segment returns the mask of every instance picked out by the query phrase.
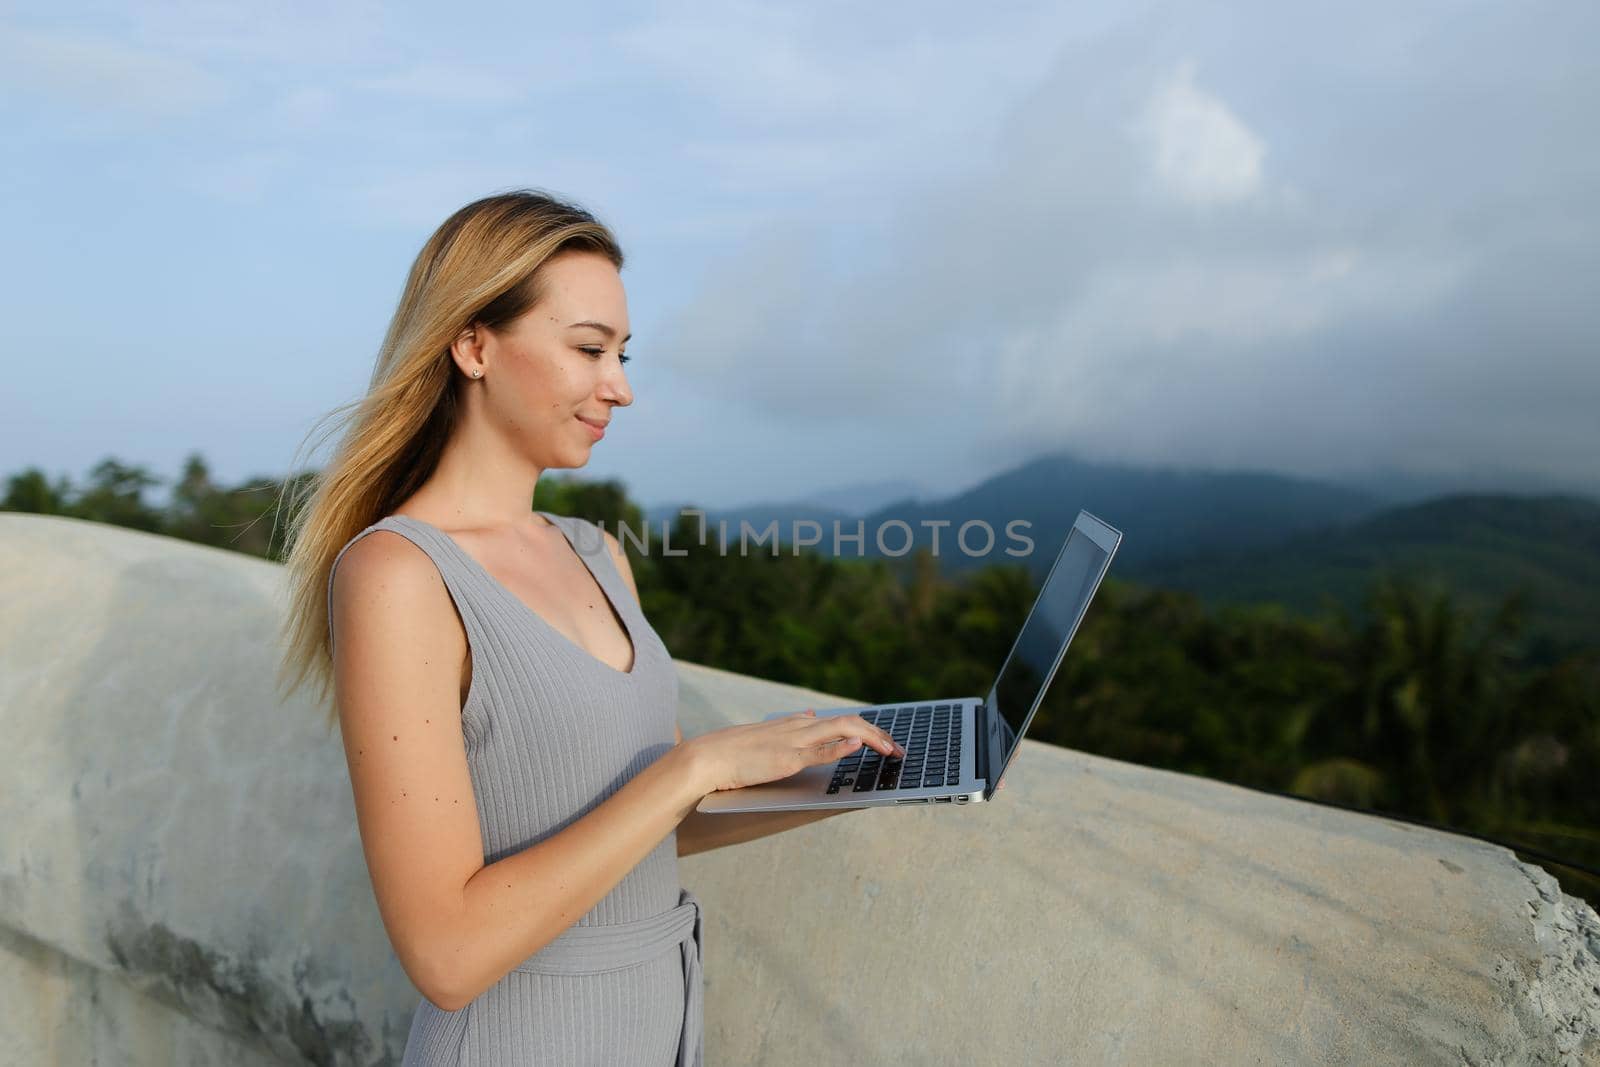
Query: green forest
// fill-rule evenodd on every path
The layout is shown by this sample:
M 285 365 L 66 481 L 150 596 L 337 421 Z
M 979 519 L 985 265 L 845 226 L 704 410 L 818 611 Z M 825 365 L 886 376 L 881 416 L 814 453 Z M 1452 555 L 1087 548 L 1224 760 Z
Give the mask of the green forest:
M 1452 586 L 1390 573 L 1364 591 L 1363 610 L 1309 616 L 1272 603 L 1207 607 L 1196 595 L 1119 579 L 1113 565 L 1028 736 L 1046 743 L 1261 789 L 1399 815 L 1523 845 L 1523 858 L 1550 869 L 1568 892 L 1600 905 L 1600 878 L 1554 863 L 1549 854 L 1600 868 L 1600 646 L 1569 651 L 1555 661 L 1526 659 L 1523 632 L 1531 605 L 1525 592 L 1515 591 L 1493 606 L 1468 608 Z M 1036 593 L 1035 580 L 1020 563 L 946 574 L 927 553 L 896 561 L 833 558 L 815 553 L 718 553 L 715 538 L 698 547 L 698 522 L 685 516 L 671 534 L 676 555 L 629 550 L 646 615 L 676 658 L 873 702 L 985 693 Z M 163 507 L 144 499 L 163 479 L 107 458 L 79 485 L 29 469 L 8 477 L 1 509 L 107 522 L 281 561 L 284 517 L 276 514 L 282 484 L 265 478 L 232 487 L 216 485 L 198 455 L 190 457 Z M 642 531 L 644 515 L 622 484 L 553 476 L 542 478 L 533 507 Z

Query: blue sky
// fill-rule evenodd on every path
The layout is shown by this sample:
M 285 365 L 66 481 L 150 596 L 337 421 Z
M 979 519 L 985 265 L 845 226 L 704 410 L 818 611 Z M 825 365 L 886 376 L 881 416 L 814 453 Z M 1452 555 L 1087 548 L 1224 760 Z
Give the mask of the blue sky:
M 612 226 L 626 250 L 634 395 L 584 473 L 624 478 L 638 499 L 728 505 L 889 478 L 950 492 L 1047 449 L 1142 463 L 1266 469 L 1334 478 L 1390 469 L 1522 486 L 1560 485 L 1600 492 L 1600 373 L 1596 220 L 1599 9 L 1588 3 L 1237 4 L 706 4 L 636 6 L 11 4 L 0 10 L 5 256 L 0 301 L 8 364 L 0 474 L 32 465 L 77 478 L 107 454 L 171 477 L 198 450 L 223 481 L 283 473 L 318 416 L 360 395 L 408 266 L 427 235 L 456 207 L 493 191 L 528 186 L 575 198 Z

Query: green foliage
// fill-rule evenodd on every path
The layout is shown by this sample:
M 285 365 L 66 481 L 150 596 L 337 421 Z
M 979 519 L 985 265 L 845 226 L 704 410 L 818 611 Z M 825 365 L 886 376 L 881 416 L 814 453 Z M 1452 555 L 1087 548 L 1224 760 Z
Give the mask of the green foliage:
M 5 497 L 0 503 L 0 510 L 59 515 L 68 513 L 71 490 L 69 481 L 63 478 L 52 484 L 44 472 L 36 468 L 30 468 L 8 478 Z
M 1515 593 L 1484 609 L 1449 586 L 1400 568 L 1369 586 L 1362 609 L 1307 618 L 1272 603 L 1210 608 L 1194 594 L 1107 579 L 1029 732 L 1037 739 L 1114 758 L 1410 816 L 1499 836 L 1600 867 L 1600 649 L 1579 649 L 1551 661 L 1529 655 L 1523 629 L 1532 606 Z M 871 702 L 985 694 L 1035 594 L 1034 578 L 1022 563 L 942 574 L 938 560 L 924 552 L 900 560 L 838 559 L 769 544 L 721 552 L 712 531 L 702 545 L 697 519 L 681 514 L 662 540 L 660 524 L 648 528 L 621 483 L 542 477 L 533 507 L 602 522 L 628 549 L 646 615 L 675 657 Z M 199 456 L 190 458 L 165 510 L 146 506 L 141 493 L 156 482 L 147 472 L 105 460 L 81 492 L 31 469 L 8 479 L 4 508 L 113 522 L 279 559 L 281 546 L 268 544 L 279 487 L 269 482 L 231 490 L 213 485 Z M 1600 900 L 1600 880 L 1551 866 L 1569 892 Z
M 1365 605 L 1376 574 L 1396 573 L 1411 581 L 1427 579 L 1449 589 L 1457 606 L 1490 613 L 1519 590 L 1529 594 L 1518 628 L 1525 658 L 1548 664 L 1594 643 L 1600 632 L 1600 503 L 1579 497 L 1549 496 L 1468 495 L 1452 496 L 1382 512 L 1357 522 L 1300 535 L 1273 547 L 1241 552 L 1213 552 L 1132 568 L 1149 584 L 1195 591 L 1212 604 L 1275 601 L 1302 612 L 1356 610 Z
M 643 522 L 643 514 L 640 508 L 628 499 L 623 483 L 614 480 L 603 482 L 586 482 L 569 477 L 546 474 L 537 483 L 532 508 L 536 510 L 561 514 L 582 515 L 603 525 L 606 530 L 616 534 L 620 525 L 626 523 L 637 529 Z
M 125 465 L 108 457 L 91 469 L 87 484 L 80 488 L 64 477 L 52 484 L 38 468 L 30 468 L 8 478 L 0 510 L 66 516 L 138 529 L 277 560 L 283 559 L 282 533 L 286 527 L 277 514 L 281 483 L 262 477 L 231 489 L 214 484 L 203 458 L 191 453 L 165 507 L 158 507 L 145 500 L 145 493 L 165 481 L 142 467 Z M 303 473 L 298 479 L 314 477 Z
M 161 518 L 159 512 L 145 503 L 141 497 L 146 489 L 158 485 L 160 480 L 141 468 L 126 466 L 108 457 L 91 470 L 89 486 L 78 497 L 73 507 L 81 514 L 114 524 L 152 531 L 160 530 Z

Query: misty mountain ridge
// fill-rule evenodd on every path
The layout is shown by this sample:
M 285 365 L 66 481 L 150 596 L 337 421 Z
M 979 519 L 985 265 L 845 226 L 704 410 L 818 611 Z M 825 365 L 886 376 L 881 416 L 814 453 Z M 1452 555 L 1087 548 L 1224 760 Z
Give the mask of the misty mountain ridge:
M 775 519 L 785 533 L 792 523 L 803 518 L 828 524 L 865 515 L 891 502 L 920 499 L 932 495 L 932 491 L 910 480 L 888 479 L 837 486 L 815 491 L 795 499 L 767 500 L 710 509 L 690 501 L 661 503 L 644 507 L 646 520 L 654 527 L 658 527 L 664 519 L 669 525 L 683 509 L 696 508 L 706 511 L 708 523 L 715 525 L 719 519 L 727 522 L 733 531 L 737 531 L 741 518 L 759 530 Z
M 892 557 L 938 542 L 937 553 L 945 569 L 959 570 L 989 562 L 1017 562 L 1005 553 L 1007 524 L 1023 519 L 1036 546 L 1028 555 L 1048 563 L 1081 507 L 1089 510 L 1128 534 L 1121 553 L 1130 558 L 1166 558 L 1240 543 L 1269 544 L 1289 533 L 1372 513 L 1387 503 L 1382 497 L 1336 484 L 1268 473 L 1173 470 L 1084 461 L 1063 453 L 1036 458 L 944 498 L 905 481 L 871 482 L 808 495 L 807 499 L 704 508 L 709 529 L 723 521 L 734 538 L 742 520 L 759 532 L 776 520 L 781 542 L 816 536 L 815 529 L 795 528 L 802 521 L 816 522 L 823 529 L 818 551 L 831 551 L 834 528 L 849 538 L 863 522 L 867 534 L 862 551 L 845 540 L 840 555 L 880 556 L 877 533 L 896 519 L 910 527 L 913 537 L 907 552 L 904 528 L 883 529 L 883 546 Z M 951 548 L 962 524 L 977 520 L 993 530 L 995 544 L 989 551 L 969 553 Z M 673 520 L 686 505 L 663 504 L 645 509 L 652 527 Z M 976 526 L 966 543 L 975 550 L 987 539 Z M 950 523 L 939 531 L 923 523 Z
M 1456 493 L 1416 502 L 1336 483 L 1269 473 L 1161 469 L 1085 461 L 1059 454 L 1038 457 L 947 498 L 890 501 L 863 516 L 795 501 L 708 512 L 708 543 L 715 543 L 717 521 L 725 522 L 732 552 L 742 519 L 759 533 L 775 520 L 786 547 L 798 536 L 816 539 L 809 550 L 831 555 L 835 529 L 841 534 L 840 557 L 884 557 L 897 567 L 910 561 L 905 546 L 930 549 L 937 532 L 939 569 L 951 574 L 994 563 L 1025 564 L 1038 580 L 1047 571 L 1080 507 L 1088 510 L 1125 533 L 1111 573 L 1142 584 L 1192 591 L 1212 604 L 1275 602 L 1306 613 L 1337 606 L 1355 611 L 1378 574 L 1393 573 L 1440 581 L 1476 608 L 1485 608 L 1516 587 L 1529 591 L 1529 630 L 1557 643 L 1600 643 L 1600 502 L 1571 494 Z M 1020 519 L 1033 545 L 1023 556 L 1024 544 L 1007 534 L 1007 524 Z M 962 523 L 986 523 L 994 542 L 981 526 L 971 527 L 965 546 L 957 538 Z M 866 534 L 860 547 L 851 540 L 859 527 Z
M 1359 612 L 1375 578 L 1384 574 L 1447 588 L 1475 613 L 1486 614 L 1516 590 L 1525 594 L 1528 633 L 1552 648 L 1600 647 L 1600 501 L 1571 495 L 1515 496 L 1506 493 L 1452 496 L 1387 510 L 1359 521 L 1293 536 L 1279 545 L 1250 551 L 1218 552 L 1139 567 L 1133 576 L 1147 584 L 1193 592 L 1212 604 L 1277 603 L 1303 614 L 1331 610 Z

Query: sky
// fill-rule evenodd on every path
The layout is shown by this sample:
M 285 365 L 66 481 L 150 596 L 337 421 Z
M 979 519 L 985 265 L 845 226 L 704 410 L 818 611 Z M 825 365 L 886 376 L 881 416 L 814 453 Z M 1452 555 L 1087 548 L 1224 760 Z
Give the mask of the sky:
M 536 187 L 579 202 L 612 228 L 625 251 L 633 395 L 581 475 L 624 480 L 635 500 L 730 506 L 867 481 L 906 480 L 943 496 L 1049 450 L 1116 462 L 1358 479 L 1379 471 L 1600 493 L 1600 228 L 1597 224 L 1600 7 L 1593 4 L 1407 3 L 749 4 L 712 1 L 650 5 L 0 4 L 0 219 L 8 252 L 0 271 L 6 366 L 0 476 L 33 466 L 78 480 L 106 455 L 170 478 L 198 451 L 221 483 L 285 475 L 320 417 L 362 395 L 409 265 L 432 230 L 460 205 L 497 191 Z

